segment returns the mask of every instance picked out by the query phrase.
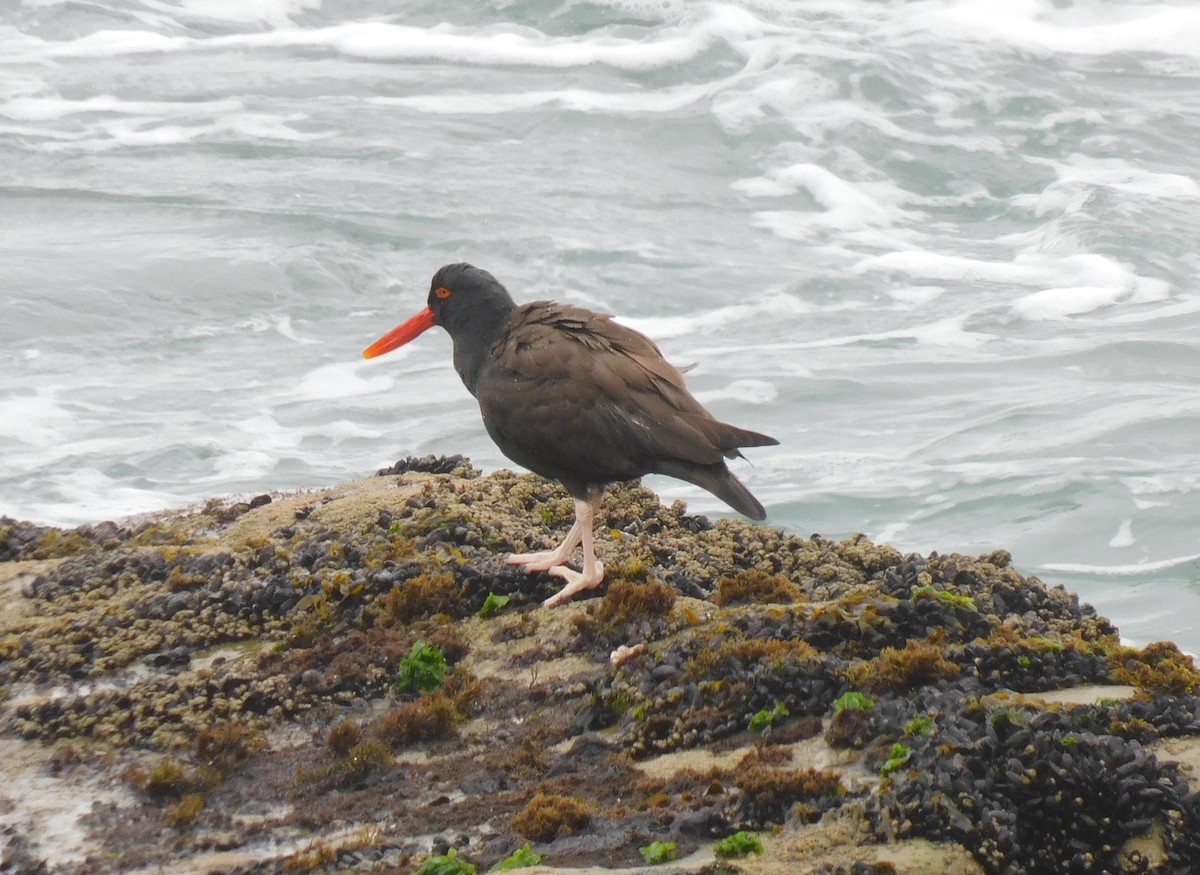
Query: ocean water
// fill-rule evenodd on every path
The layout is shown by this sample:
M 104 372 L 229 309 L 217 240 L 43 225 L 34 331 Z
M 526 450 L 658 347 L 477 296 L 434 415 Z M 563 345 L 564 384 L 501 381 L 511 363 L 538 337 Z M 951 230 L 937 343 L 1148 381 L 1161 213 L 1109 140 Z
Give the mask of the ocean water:
M 716 415 L 781 439 L 735 466 L 780 527 L 839 536 L 857 531 L 915 552 L 1010 550 L 1020 569 L 1081 593 L 1139 643 L 1167 637 L 1200 652 L 1200 256 L 1200 7 L 1190 0 L 1151 3 L 1090 0 L 791 0 L 725 3 L 551 0 L 11 0 L 0 18 L 0 514 L 58 525 L 97 521 L 230 495 L 320 486 L 367 474 L 408 454 L 465 453 L 487 470 L 505 466 L 451 367 L 449 338 L 437 330 L 384 359 L 362 361 L 361 348 L 422 306 L 434 269 L 464 259 L 493 271 L 521 301 L 550 296 L 607 311 L 653 336 Z M 724 512 L 717 500 L 690 485 L 654 478 L 651 486 L 706 513 Z

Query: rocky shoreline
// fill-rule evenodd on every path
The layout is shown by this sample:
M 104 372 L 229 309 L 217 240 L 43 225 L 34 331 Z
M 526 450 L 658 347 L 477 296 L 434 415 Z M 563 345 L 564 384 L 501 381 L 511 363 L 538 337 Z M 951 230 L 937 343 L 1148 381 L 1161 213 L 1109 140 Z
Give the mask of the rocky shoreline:
M 582 869 L 734 873 L 1033 873 L 1200 872 L 1199 673 L 1171 643 L 1124 648 L 1114 627 L 1068 592 L 1017 573 L 1008 554 L 910 556 L 864 539 L 805 538 L 736 520 L 706 520 L 629 483 L 605 501 L 597 550 L 609 573 L 596 594 L 552 609 L 539 607 L 558 581 L 504 566 L 504 553 L 549 546 L 571 522 L 571 499 L 533 475 L 479 474 L 462 458 L 405 459 L 374 477 L 319 491 L 226 503 L 135 522 L 60 530 L 0 519 L 0 747 L 7 779 L 0 791 L 0 870 L 7 872 L 452 873 L 541 860 L 529 873 Z

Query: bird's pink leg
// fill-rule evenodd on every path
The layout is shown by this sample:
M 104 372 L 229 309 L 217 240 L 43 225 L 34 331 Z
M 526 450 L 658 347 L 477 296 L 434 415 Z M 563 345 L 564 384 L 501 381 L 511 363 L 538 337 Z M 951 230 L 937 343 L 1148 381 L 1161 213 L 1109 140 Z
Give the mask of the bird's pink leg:
M 560 591 L 544 601 L 542 606 L 551 607 L 566 601 L 579 592 L 596 587 L 602 582 L 604 575 L 604 566 L 595 557 L 593 525 L 594 512 L 600 501 L 599 497 L 592 503 L 576 501 L 577 520 L 584 519 L 582 534 L 583 554 L 582 572 L 577 572 L 565 566 L 557 566 L 549 569 L 549 573 L 565 580 L 566 584 Z
M 578 592 L 596 587 L 603 579 L 604 572 L 603 564 L 596 559 L 594 548 L 594 515 L 603 497 L 597 496 L 591 501 L 575 499 L 576 520 L 562 543 L 554 550 L 535 553 L 510 555 L 505 561 L 511 564 L 521 564 L 526 571 L 546 571 L 565 580 L 564 588 L 543 602 L 544 606 L 551 607 L 569 599 Z M 581 573 L 566 567 L 565 563 L 581 540 L 583 545 L 583 564 Z
M 580 502 L 576 501 L 576 520 L 559 546 L 552 550 L 529 553 L 512 554 L 505 559 L 506 564 L 522 565 L 525 572 L 540 571 L 547 571 L 554 567 L 563 565 L 571 556 L 574 550 L 579 544 L 582 538 L 583 526 L 579 512 L 579 506 Z

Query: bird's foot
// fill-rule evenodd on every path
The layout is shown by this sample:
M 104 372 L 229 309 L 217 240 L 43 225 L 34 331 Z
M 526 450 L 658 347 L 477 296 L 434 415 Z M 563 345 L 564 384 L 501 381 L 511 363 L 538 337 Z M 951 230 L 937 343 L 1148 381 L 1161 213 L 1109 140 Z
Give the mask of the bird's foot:
M 549 573 L 565 580 L 566 584 L 560 591 L 543 601 L 542 607 L 552 607 L 568 600 L 578 593 L 596 587 L 603 581 L 604 573 L 604 565 L 597 560 L 589 570 L 585 565 L 584 572 L 577 572 L 568 567 L 561 565 L 548 569 Z
M 557 550 L 551 550 L 530 553 L 512 554 L 505 558 L 505 564 L 521 565 L 524 572 L 548 571 L 563 564 L 570 555 Z

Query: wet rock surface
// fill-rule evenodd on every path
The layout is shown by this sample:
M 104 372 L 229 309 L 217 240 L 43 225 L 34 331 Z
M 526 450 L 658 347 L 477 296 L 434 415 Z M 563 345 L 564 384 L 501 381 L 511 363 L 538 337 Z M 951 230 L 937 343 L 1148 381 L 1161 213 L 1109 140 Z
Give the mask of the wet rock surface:
M 549 610 L 539 606 L 559 582 L 503 564 L 505 553 L 550 547 L 572 522 L 572 500 L 547 481 L 502 471 L 483 477 L 461 456 L 402 460 L 373 477 L 317 492 L 221 503 L 154 519 L 60 530 L 0 519 L 0 745 L 11 774 L 0 794 L 0 872 L 413 872 L 432 854 L 453 853 L 484 871 L 528 843 L 545 867 L 640 868 L 652 842 L 672 843 L 679 871 L 1056 873 L 1200 871 L 1200 798 L 1194 793 L 1200 674 L 1172 644 L 1124 648 L 1111 624 L 1064 590 L 1021 575 L 1003 550 L 979 557 L 906 555 L 864 539 L 805 538 L 735 520 L 707 520 L 630 483 L 614 489 L 602 512 L 597 546 L 608 580 L 588 597 Z M 714 844 L 741 831 L 761 836 L 763 853 L 717 859 Z

